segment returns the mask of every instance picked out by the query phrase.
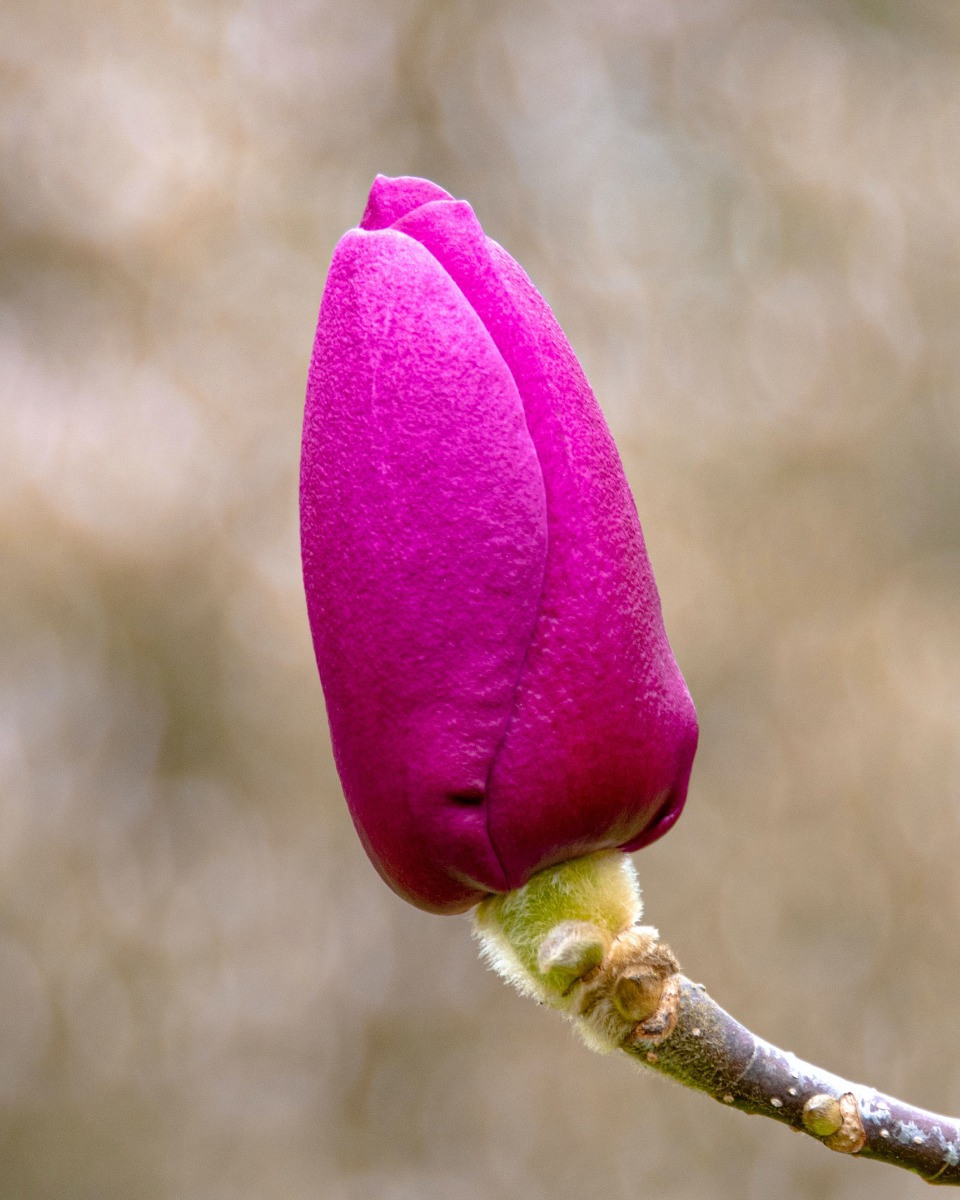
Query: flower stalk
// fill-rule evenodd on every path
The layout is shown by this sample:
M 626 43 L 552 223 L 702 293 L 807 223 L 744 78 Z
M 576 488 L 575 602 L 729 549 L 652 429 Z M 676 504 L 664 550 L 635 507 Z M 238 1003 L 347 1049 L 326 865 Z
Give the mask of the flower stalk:
M 676 959 L 653 927 L 639 925 L 642 912 L 635 872 L 626 854 L 605 851 L 540 872 L 521 889 L 483 901 L 475 917 L 475 931 L 488 962 L 524 993 L 564 1013 L 588 1045 L 604 1053 L 618 1048 L 640 1063 L 741 1111 L 770 1118 L 817 1139 L 832 1150 L 905 1168 L 936 1184 L 960 1186 L 960 1120 L 924 1111 L 866 1086 L 844 1080 L 770 1044 L 739 1023 L 710 997 L 704 986 L 681 975 Z

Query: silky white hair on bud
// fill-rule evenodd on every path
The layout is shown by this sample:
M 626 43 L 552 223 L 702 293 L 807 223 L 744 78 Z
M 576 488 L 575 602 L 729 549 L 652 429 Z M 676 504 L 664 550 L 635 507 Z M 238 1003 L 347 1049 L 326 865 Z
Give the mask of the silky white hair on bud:
M 521 992 L 573 1018 L 583 1039 L 594 1049 L 606 1052 L 614 1048 L 637 1022 L 623 1004 L 624 985 L 617 982 L 627 953 L 632 955 L 657 942 L 657 931 L 639 926 L 643 909 L 637 877 L 630 858 L 621 851 L 603 851 L 539 871 L 523 887 L 502 895 L 490 896 L 480 904 L 474 919 L 474 932 L 487 963 Z

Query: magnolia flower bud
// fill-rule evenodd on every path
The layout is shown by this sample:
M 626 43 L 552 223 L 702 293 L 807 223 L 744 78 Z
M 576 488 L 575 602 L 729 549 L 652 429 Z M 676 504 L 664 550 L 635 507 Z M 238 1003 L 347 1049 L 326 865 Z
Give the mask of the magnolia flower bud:
M 336 250 L 324 293 L 308 381 L 301 476 L 302 550 L 308 608 L 338 770 L 356 827 L 377 870 L 400 895 L 430 912 L 463 912 L 488 894 L 518 887 L 540 868 L 603 848 L 644 846 L 671 828 L 683 806 L 698 733 L 694 708 L 670 649 L 635 507 L 612 439 L 580 366 L 549 308 L 515 261 L 483 232 L 470 206 L 425 180 L 376 178 L 360 227 L 345 234 Z

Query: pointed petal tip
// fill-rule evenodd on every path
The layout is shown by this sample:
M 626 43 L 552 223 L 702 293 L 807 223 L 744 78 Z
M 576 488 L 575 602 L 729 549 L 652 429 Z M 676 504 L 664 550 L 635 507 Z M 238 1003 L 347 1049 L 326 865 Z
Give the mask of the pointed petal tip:
M 366 230 L 385 229 L 417 208 L 432 201 L 454 199 L 451 195 L 438 185 L 428 180 L 413 176 L 389 177 L 378 173 L 373 182 L 359 228 Z

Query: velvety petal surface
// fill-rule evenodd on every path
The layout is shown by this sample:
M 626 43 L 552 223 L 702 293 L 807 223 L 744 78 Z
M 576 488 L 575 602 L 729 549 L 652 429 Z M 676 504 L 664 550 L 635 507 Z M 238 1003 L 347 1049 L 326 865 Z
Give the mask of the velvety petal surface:
M 637 514 L 614 443 L 576 358 L 546 303 L 514 260 L 484 234 L 470 207 L 426 180 L 377 177 L 360 228 L 341 240 L 325 291 L 308 388 L 301 495 L 305 579 L 311 620 L 341 779 L 361 837 L 385 879 L 403 896 L 433 911 L 459 911 L 488 891 L 517 887 L 540 867 L 605 847 L 638 848 L 666 832 L 683 807 L 697 739 L 696 714 L 668 643 Z
M 413 209 L 393 225 L 428 248 L 456 282 L 490 334 L 517 384 L 546 489 L 548 546 L 545 576 L 534 632 L 518 683 L 510 722 L 491 771 L 487 799 L 491 840 L 510 886 L 519 886 L 536 868 L 605 846 L 639 847 L 657 838 L 675 822 L 684 802 L 698 735 L 695 711 L 666 639 L 659 599 L 636 511 L 618 454 L 590 387 L 552 312 L 515 261 L 485 235 L 468 204 L 440 198 Z
M 514 378 L 479 316 L 444 267 L 418 242 L 381 224 L 424 194 L 409 186 L 368 206 L 370 231 L 354 230 L 340 240 L 322 302 L 308 385 L 301 476 L 302 547 L 308 607 L 338 767 L 354 820 L 370 855 L 387 882 L 410 901 L 433 911 L 463 911 L 487 892 L 511 885 L 489 836 L 489 773 L 510 725 L 517 685 L 538 619 L 547 552 L 546 504 L 542 475 Z

